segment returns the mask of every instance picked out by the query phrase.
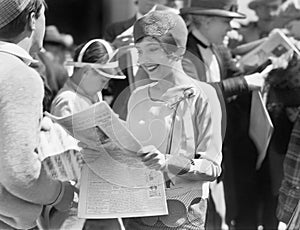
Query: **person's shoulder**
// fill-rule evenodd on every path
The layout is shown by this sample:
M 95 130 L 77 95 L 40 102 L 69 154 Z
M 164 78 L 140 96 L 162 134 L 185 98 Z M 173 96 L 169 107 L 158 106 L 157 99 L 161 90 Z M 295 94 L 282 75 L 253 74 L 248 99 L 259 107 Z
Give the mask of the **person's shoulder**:
M 133 97 L 138 97 L 144 95 L 148 92 L 148 88 L 154 85 L 156 83 L 152 83 L 145 85 L 137 87 L 135 90 L 134 89 L 131 95 Z
M 76 92 L 62 88 L 55 97 L 52 102 L 51 107 L 51 113 L 56 116 L 63 116 L 71 114 L 74 112 L 74 104 L 75 104 L 77 99 L 78 99 Z
M 196 99 L 199 101 L 200 98 L 202 102 L 205 101 L 210 101 L 210 100 L 218 95 L 218 88 L 215 84 L 211 83 L 204 82 L 194 79 L 193 78 L 194 82 L 195 98 Z
M 53 100 L 53 104 L 68 103 L 70 103 L 72 101 L 77 100 L 75 99 L 79 96 L 78 95 L 75 91 L 70 89 L 67 86 L 66 88 L 66 83 L 63 88 L 59 90 L 57 94 Z
M 6 58 L 0 62 L 0 72 L 2 73 L 1 80 L 2 83 L 11 85 L 14 88 L 25 88 L 29 87 L 30 89 L 35 90 L 39 89 L 42 90 L 43 86 L 43 82 L 38 72 L 26 64 L 20 59 L 12 55 L 6 55 L 6 56 L 2 58 Z

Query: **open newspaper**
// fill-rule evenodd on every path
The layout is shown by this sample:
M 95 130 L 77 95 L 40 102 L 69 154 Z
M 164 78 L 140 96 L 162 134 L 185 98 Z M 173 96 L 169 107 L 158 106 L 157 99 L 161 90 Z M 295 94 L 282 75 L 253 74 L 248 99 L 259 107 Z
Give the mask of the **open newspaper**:
M 86 149 L 82 152 L 85 163 L 81 174 L 79 204 L 78 216 L 82 218 L 107 218 L 164 215 L 168 214 L 166 200 L 163 176 L 161 172 L 148 169 L 135 154 L 142 146 L 127 128 L 124 121 L 120 120 L 116 114 L 111 109 L 106 102 L 100 102 L 95 104 L 86 110 L 69 116 L 60 118 L 47 114 L 51 119 L 66 129 L 68 133 L 81 142 L 87 145 L 89 149 Z
M 258 67 L 262 65 L 271 57 L 279 57 L 285 53 L 292 51 L 296 52 L 299 56 L 300 55 L 299 51 L 292 42 L 280 29 L 276 29 L 273 33 L 258 46 L 248 53 L 241 57 L 240 61 L 239 59 L 239 64 L 242 66 L 247 66 Z

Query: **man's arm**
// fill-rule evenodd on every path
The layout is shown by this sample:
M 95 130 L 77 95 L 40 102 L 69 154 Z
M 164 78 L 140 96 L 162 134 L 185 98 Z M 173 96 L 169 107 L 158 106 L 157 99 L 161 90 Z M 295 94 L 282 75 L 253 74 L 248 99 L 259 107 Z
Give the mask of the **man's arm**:
M 0 89 L 1 94 L 0 109 L 0 121 L 1 125 L 0 134 L 1 157 L 0 166 L 0 183 L 12 194 L 22 199 L 33 203 L 42 204 L 50 204 L 55 202 L 60 196 L 63 189 L 63 184 L 56 180 L 51 179 L 46 173 L 42 166 L 37 154 L 37 149 L 39 141 L 40 123 L 42 108 L 43 87 L 41 79 L 35 71 L 22 68 L 16 68 L 8 80 L 2 82 Z

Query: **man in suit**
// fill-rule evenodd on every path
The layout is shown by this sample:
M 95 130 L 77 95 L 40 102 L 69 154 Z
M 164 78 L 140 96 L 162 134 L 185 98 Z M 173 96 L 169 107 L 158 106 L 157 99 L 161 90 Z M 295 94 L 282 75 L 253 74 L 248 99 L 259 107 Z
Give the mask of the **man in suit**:
M 248 129 L 250 110 L 250 94 L 245 96 L 237 96 L 238 100 L 227 103 L 228 125 L 223 149 L 224 161 L 223 159 L 224 173 L 223 177 L 227 207 L 224 207 L 224 193 L 223 196 L 223 202 L 215 202 L 215 208 L 221 218 L 221 223 L 222 229 L 226 229 L 225 218 L 225 211 L 226 215 L 227 223 L 234 219 L 237 223 L 237 229 L 245 227 L 248 229 L 255 229 L 256 204 L 255 191 L 255 166 L 257 153 L 255 147 L 250 139 L 248 135 Z M 183 62 L 185 71 L 192 77 L 201 81 L 212 82 L 218 82 L 239 73 L 234 63 L 229 50 L 223 44 L 224 37 L 231 28 L 230 23 L 233 18 L 246 18 L 243 14 L 237 12 L 237 0 L 193 0 L 190 7 L 181 8 L 180 12 L 188 21 L 190 32 L 188 36 L 187 51 Z M 212 202 L 210 205 L 208 215 L 208 227 L 220 229 L 220 225 L 216 225 L 216 217 Z M 216 183 L 211 185 L 211 193 L 214 201 L 218 197 L 222 198 L 222 183 Z M 239 153 L 239 157 L 234 156 Z M 248 221 L 252 224 L 244 223 Z M 223 207 L 219 205 L 223 203 Z M 240 157 L 243 156 L 244 160 Z
M 225 78 L 226 72 L 222 58 L 223 48 L 220 48 L 223 44 L 224 37 L 226 36 L 227 32 L 231 30 L 230 22 L 234 18 L 246 18 L 243 14 L 236 12 L 237 8 L 236 0 L 228 0 L 224 1 L 218 0 L 200 0 L 196 1 L 192 1 L 190 7 L 181 8 L 180 13 L 190 21 L 189 26 L 190 32 L 188 36 L 187 51 L 186 56 L 188 60 L 192 62 L 197 73 L 197 76 L 192 76 L 202 81 L 212 82 L 219 81 Z M 186 71 L 191 73 L 191 70 L 186 69 Z

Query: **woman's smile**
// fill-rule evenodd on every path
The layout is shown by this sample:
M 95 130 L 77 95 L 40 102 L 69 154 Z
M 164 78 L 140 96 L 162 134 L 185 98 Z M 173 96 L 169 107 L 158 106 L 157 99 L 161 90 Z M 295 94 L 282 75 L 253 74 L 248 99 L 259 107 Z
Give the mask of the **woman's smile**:
M 144 64 L 144 67 L 150 72 L 152 72 L 157 69 L 160 65 L 158 64 Z

